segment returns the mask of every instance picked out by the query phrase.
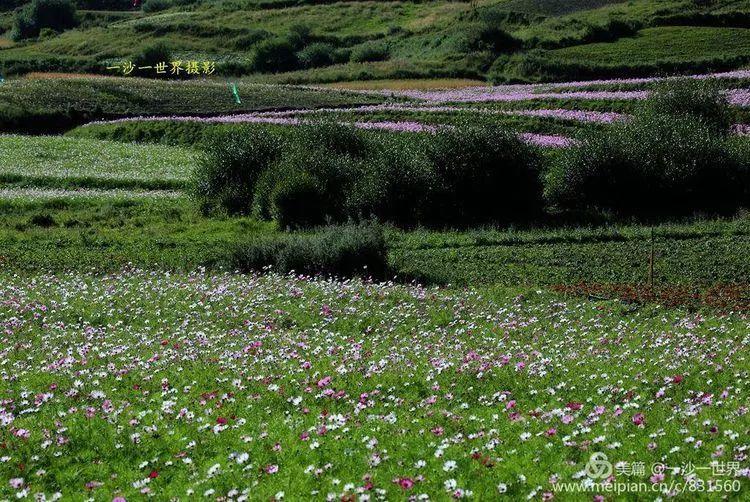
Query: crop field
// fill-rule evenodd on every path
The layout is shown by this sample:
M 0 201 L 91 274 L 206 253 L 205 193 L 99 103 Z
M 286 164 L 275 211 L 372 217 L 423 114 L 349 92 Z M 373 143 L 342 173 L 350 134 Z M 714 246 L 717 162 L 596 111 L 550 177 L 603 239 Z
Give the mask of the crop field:
M 368 501 L 379 500 L 745 501 L 750 490 L 750 7 L 738 0 L 483 0 L 460 2 L 269 0 L 0 0 L 0 500 Z
M 195 154 L 189 150 L 149 145 L 128 145 L 123 143 L 92 140 L 79 140 L 52 136 L 46 137 L 0 136 L 0 181 L 39 186 L 88 186 L 96 188 L 109 187 L 165 187 L 176 188 L 184 186 L 195 161 Z

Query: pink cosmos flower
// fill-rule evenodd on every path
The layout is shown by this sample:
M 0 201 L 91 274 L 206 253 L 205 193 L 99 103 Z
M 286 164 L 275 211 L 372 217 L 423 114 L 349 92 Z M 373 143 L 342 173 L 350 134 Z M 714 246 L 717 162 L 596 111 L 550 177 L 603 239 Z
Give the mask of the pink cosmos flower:
M 332 379 L 330 376 L 326 376 L 317 382 L 317 387 L 322 388 L 326 387 L 331 383 Z
M 414 481 L 408 478 L 402 478 L 400 479 L 399 480 L 399 484 L 402 489 L 407 490 L 411 489 L 414 485 Z
M 269 474 L 274 474 L 278 472 L 279 468 L 279 466 L 275 464 L 269 464 L 271 465 L 267 465 L 264 469 L 265 472 Z
M 562 422 L 565 424 L 569 424 L 573 422 L 574 421 L 574 417 L 570 415 L 564 415 L 562 418 Z
M 641 413 L 636 413 L 632 418 L 632 420 L 633 424 L 641 428 L 645 426 L 645 418 L 643 414 Z

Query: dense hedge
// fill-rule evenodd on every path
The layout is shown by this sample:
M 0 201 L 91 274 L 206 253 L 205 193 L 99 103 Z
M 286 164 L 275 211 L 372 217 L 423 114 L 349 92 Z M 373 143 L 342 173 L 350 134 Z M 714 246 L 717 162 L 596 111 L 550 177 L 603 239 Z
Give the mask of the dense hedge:
M 252 213 L 261 218 L 274 218 L 282 228 L 303 228 L 329 223 L 375 219 L 399 225 L 460 226 L 527 220 L 537 217 L 543 210 L 542 189 L 539 178 L 540 158 L 537 150 L 521 141 L 513 133 L 479 125 L 464 125 L 431 135 L 393 134 L 373 134 L 345 125 L 323 123 L 287 130 L 281 143 L 283 151 L 276 160 L 264 155 L 262 163 L 257 160 L 257 144 L 265 144 L 266 138 L 259 142 L 257 134 L 246 131 L 248 139 L 245 176 L 240 182 L 233 167 L 228 175 L 224 158 L 230 154 L 239 161 L 243 155 L 234 156 L 237 133 L 216 128 L 216 137 L 206 140 L 209 154 L 197 169 L 195 178 L 200 181 L 196 192 L 200 205 L 218 207 L 229 212 Z M 242 182 L 242 189 L 233 185 Z
M 549 202 L 563 209 L 579 210 L 593 208 L 613 211 L 618 214 L 651 217 L 687 215 L 697 212 L 731 213 L 742 207 L 750 207 L 750 151 L 746 140 L 729 137 L 729 109 L 719 91 L 706 83 L 677 82 L 662 86 L 642 107 L 632 121 L 586 138 L 580 146 L 568 150 L 559 156 L 547 176 L 546 196 Z

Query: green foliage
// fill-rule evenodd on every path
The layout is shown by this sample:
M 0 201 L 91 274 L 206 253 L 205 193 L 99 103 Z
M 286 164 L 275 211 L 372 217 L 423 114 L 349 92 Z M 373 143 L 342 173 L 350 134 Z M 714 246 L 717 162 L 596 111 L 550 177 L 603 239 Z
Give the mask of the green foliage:
M 172 60 L 172 53 L 168 45 L 163 42 L 159 42 L 146 47 L 139 53 L 134 56 L 132 61 L 135 67 L 144 66 L 150 66 L 152 67 L 161 62 L 169 64 Z M 140 73 L 147 75 L 153 75 L 153 69 L 143 70 Z
M 335 59 L 336 49 L 333 45 L 321 42 L 316 42 L 307 46 L 297 54 L 299 62 L 304 68 L 312 68 L 326 66 L 333 64 Z
M 274 271 L 282 273 L 292 272 L 313 275 L 319 274 L 344 277 L 361 276 L 384 278 L 388 270 L 386 244 L 383 230 L 380 226 L 371 224 L 322 227 L 312 234 L 288 234 L 276 237 L 254 239 L 236 246 L 228 254 L 228 267 L 245 271 L 262 270 L 270 266 Z
M 563 153 L 550 171 L 546 188 L 548 200 L 561 208 L 576 209 L 595 207 L 614 211 L 619 214 L 651 217 L 655 216 L 691 214 L 696 211 L 719 212 L 734 212 L 743 202 L 743 192 L 750 180 L 746 166 L 749 159 L 738 159 L 733 155 L 726 138 L 698 119 L 683 116 L 678 119 L 671 115 L 643 114 L 627 125 L 612 128 L 607 133 L 590 137 L 580 146 Z
M 289 168 L 281 179 L 277 181 L 271 194 L 271 214 L 275 219 L 280 228 L 308 228 L 321 225 L 325 222 L 326 213 L 329 209 L 325 200 L 327 195 L 324 191 L 322 185 L 318 179 L 309 173 L 293 168 Z
M 253 51 L 251 59 L 251 66 L 254 71 L 263 72 L 271 72 L 275 73 L 279 72 L 288 71 L 296 68 L 298 61 L 294 45 L 289 40 L 282 38 L 275 38 L 261 41 L 255 45 Z
M 440 182 L 439 186 L 431 201 L 433 224 L 471 225 L 491 222 L 524 220 L 539 214 L 541 210 L 541 184 L 539 178 L 539 158 L 535 149 L 522 142 L 513 131 L 499 130 L 490 126 L 465 126 L 438 132 L 434 138 L 427 142 L 426 157 L 435 170 Z
M 265 40 L 273 36 L 270 32 L 260 29 L 251 30 L 246 34 L 238 37 L 232 42 L 235 48 L 243 51 L 251 48 L 260 41 Z
M 206 150 L 194 172 L 193 185 L 193 192 L 201 210 L 205 213 L 220 210 L 233 214 L 245 214 L 250 211 L 256 182 L 261 173 L 277 158 L 280 152 L 280 146 L 276 138 L 265 132 L 256 128 L 240 128 L 231 130 L 213 130 L 205 143 Z
M 475 51 L 489 51 L 493 54 L 514 52 L 522 47 L 523 43 L 504 30 L 496 26 L 486 24 L 478 26 L 473 26 L 468 29 L 467 41 L 468 49 Z
M 385 43 L 378 41 L 373 41 L 364 43 L 353 48 L 350 57 L 352 62 L 366 62 L 383 61 L 389 58 L 390 52 L 388 47 Z
M 33 0 L 31 3 L 16 13 L 12 34 L 13 40 L 19 40 L 37 37 L 42 29 L 49 28 L 58 31 L 62 31 L 76 26 L 79 21 L 77 17 L 75 5 L 69 0 Z
M 378 139 L 379 147 L 363 173 L 354 182 L 347 199 L 347 211 L 350 217 L 357 219 L 373 218 L 404 227 L 409 227 L 432 220 L 431 212 L 438 203 L 434 199 L 440 180 L 435 170 L 425 159 L 423 141 L 416 140 L 400 135 L 383 136 Z
M 148 13 L 152 13 L 162 11 L 170 8 L 174 6 L 173 2 L 170 0 L 143 0 L 142 7 L 143 12 Z
M 717 82 L 710 80 L 703 80 L 683 79 L 685 80 L 667 81 L 657 86 L 644 104 L 642 113 L 652 113 L 673 116 L 676 121 L 685 118 L 694 118 L 720 133 L 725 134 L 729 132 L 731 126 L 734 122 L 734 113 L 728 103 L 726 96 Z

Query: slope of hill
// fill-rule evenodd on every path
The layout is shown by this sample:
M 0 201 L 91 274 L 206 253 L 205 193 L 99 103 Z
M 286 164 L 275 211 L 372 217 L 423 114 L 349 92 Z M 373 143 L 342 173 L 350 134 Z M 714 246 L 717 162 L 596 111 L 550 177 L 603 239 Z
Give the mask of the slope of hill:
M 27 2 L 0 1 L 0 70 L 7 74 L 35 71 L 80 71 L 107 74 L 107 66 L 133 58 L 157 42 L 164 42 L 172 58 L 216 61 L 218 74 L 257 75 L 258 79 L 295 83 L 434 76 L 488 78 L 494 81 L 535 81 L 641 73 L 722 70 L 750 64 L 750 4 L 734 0 L 634 0 L 627 2 L 612 0 L 561 1 L 523 0 L 497 0 L 413 2 L 407 1 L 220 0 L 211 2 L 184 0 L 144 0 L 143 9 L 133 10 L 130 0 L 79 0 L 78 27 L 60 32 L 44 29 L 38 38 L 12 40 L 13 19 Z M 705 42 L 714 41 L 708 54 Z

